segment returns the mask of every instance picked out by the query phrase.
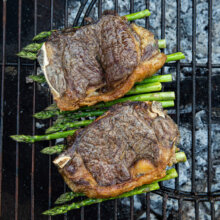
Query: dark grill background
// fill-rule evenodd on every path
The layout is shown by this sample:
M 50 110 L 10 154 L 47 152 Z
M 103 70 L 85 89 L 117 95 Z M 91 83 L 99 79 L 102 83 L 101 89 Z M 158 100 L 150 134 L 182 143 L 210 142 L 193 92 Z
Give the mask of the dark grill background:
M 18 58 L 14 55 L 24 46 L 29 43 L 33 36 L 44 30 L 54 29 L 62 26 L 66 27 L 70 25 L 68 21 L 68 0 L 19 0 L 9 1 L 3 0 L 1 4 L 1 17 L 2 21 L 1 44 L 1 118 L 0 149 L 0 203 L 2 219 L 48 219 L 40 213 L 51 206 L 59 194 L 65 191 L 66 187 L 56 169 L 51 163 L 51 158 L 40 154 L 40 150 L 49 143 L 38 143 L 31 145 L 14 143 L 8 135 L 22 133 L 29 134 L 42 133 L 51 122 L 46 122 L 42 128 L 35 129 L 36 120 L 32 119 L 31 115 L 49 105 L 52 101 L 47 88 L 39 88 L 37 84 L 27 84 L 25 79 L 28 74 L 37 74 L 37 63 Z M 208 52 L 207 63 L 196 64 L 196 0 L 192 0 L 192 62 L 185 63 L 178 62 L 165 65 L 174 68 L 176 72 L 176 81 L 167 87 L 176 91 L 176 110 L 173 116 L 178 125 L 182 118 L 189 121 L 192 126 L 192 147 L 190 156 L 192 161 L 191 174 L 191 191 L 187 192 L 179 188 L 179 179 L 175 179 L 175 189 L 166 187 L 161 184 L 161 189 L 156 192 L 147 194 L 143 198 L 143 207 L 140 213 L 134 212 L 134 198 L 130 198 L 130 209 L 125 208 L 121 202 L 116 200 L 84 208 L 69 213 L 63 216 L 54 217 L 53 219 L 126 219 L 136 219 L 145 212 L 148 220 L 152 212 L 157 219 L 185 219 L 183 204 L 187 202 L 193 207 L 192 219 L 202 219 L 199 212 L 202 203 L 206 202 L 208 219 L 220 219 L 215 214 L 216 205 L 220 199 L 220 191 L 212 192 L 212 144 L 211 133 L 213 104 L 218 109 L 218 99 L 212 95 L 212 81 L 218 87 L 219 78 L 212 78 L 212 70 L 220 68 L 220 63 L 212 64 L 212 1 L 208 1 L 208 24 L 207 28 L 208 34 Z M 207 157 L 207 191 L 198 192 L 196 188 L 196 152 L 196 141 L 195 137 L 196 125 L 195 116 L 197 108 L 197 102 L 205 102 L 208 124 L 208 143 L 206 151 Z M 102 12 L 102 0 L 83 0 L 73 23 L 74 26 L 82 24 L 81 13 L 85 12 L 84 17 L 89 16 L 95 5 L 98 5 L 98 17 Z M 176 23 L 176 43 L 176 51 L 180 51 L 181 29 L 181 1 L 177 0 Z M 162 203 L 161 215 L 156 214 L 150 207 L 151 197 L 155 193 L 161 195 Z M 161 0 L 161 38 L 165 38 L 165 32 L 166 0 Z M 192 106 L 192 112 L 188 114 L 180 114 L 180 104 L 185 104 L 189 98 Z M 180 73 L 183 68 L 190 68 L 191 73 L 186 84 L 181 84 Z M 178 210 L 168 212 L 167 202 L 172 199 L 178 204 Z M 200 82 L 197 78 L 202 70 L 206 72 L 205 78 Z M 134 12 L 135 0 L 130 0 L 130 13 Z M 118 0 L 113 0 L 116 12 L 118 10 Z M 150 2 L 146 0 L 146 8 L 151 9 Z M 146 27 L 149 28 L 149 19 L 146 19 Z M 165 73 L 165 67 L 160 72 Z M 205 83 L 200 89 L 200 84 Z

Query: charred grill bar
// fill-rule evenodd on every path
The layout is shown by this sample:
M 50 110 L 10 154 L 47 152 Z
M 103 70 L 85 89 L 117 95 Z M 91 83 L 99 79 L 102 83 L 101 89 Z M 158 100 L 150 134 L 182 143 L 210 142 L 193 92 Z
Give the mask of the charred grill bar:
M 4 116 L 4 88 L 5 70 L 6 56 L 5 52 L 6 48 L 6 18 L 7 8 L 6 10 L 7 5 L 7 1 L 5 0 L 3 2 L 2 24 L 2 46 L 2 65 L 1 84 L 1 113 L 0 118 L 1 116 L 0 133 L 0 217 L 2 214 L 2 208 L 1 210 L 2 202 L 2 162 L 3 144 L 3 131 L 4 122 L 3 124 Z
M 193 1 L 192 24 L 192 63 L 182 63 L 178 61 L 175 63 L 164 64 L 168 66 L 176 67 L 177 78 L 176 79 L 176 123 L 180 124 L 180 88 L 180 73 L 180 67 L 191 67 L 192 69 L 192 129 L 192 166 L 191 193 L 179 190 L 179 178 L 175 182 L 175 190 L 163 186 L 156 193 L 162 196 L 163 204 L 163 219 L 167 219 L 166 213 L 167 207 L 167 201 L 171 198 L 178 201 L 178 216 L 181 220 L 182 212 L 182 205 L 184 201 L 192 201 L 194 206 L 195 214 L 195 218 L 199 220 L 199 206 L 201 202 L 209 202 L 211 209 L 211 219 L 215 219 L 215 202 L 220 200 L 220 193 L 213 193 L 211 188 L 212 176 L 212 154 L 211 123 L 212 105 L 211 101 L 212 95 L 211 91 L 212 83 L 212 68 L 220 68 L 220 63 L 212 64 L 212 0 L 208 0 L 208 63 L 196 64 L 196 0 Z M 196 169 L 195 154 L 195 121 L 196 99 L 196 70 L 199 68 L 208 68 L 207 82 L 208 96 L 208 144 L 207 148 L 208 160 L 208 168 L 207 172 L 208 192 L 196 192 L 195 183 L 195 173 Z M 37 65 L 36 61 L 30 63 L 18 58 L 17 62 L 6 60 L 6 54 L 7 50 L 6 45 L 7 40 L 6 35 L 6 14 L 10 10 L 7 6 L 7 0 L 2 0 L 2 59 L 0 64 L 2 72 L 1 75 L 1 115 L 0 138 L 0 213 L 2 213 L 2 183 L 7 180 L 3 178 L 2 160 L 4 162 L 3 150 L 8 145 L 3 141 L 4 123 L 4 104 L 5 100 L 4 91 L 8 88 L 5 88 L 5 68 L 8 66 L 16 66 L 18 71 L 17 80 L 17 89 L 16 100 L 17 98 L 16 116 L 17 120 L 16 125 L 16 130 L 19 134 L 19 128 L 21 123 L 19 114 L 20 110 L 20 81 L 21 67 L 32 68 L 35 74 L 37 73 Z M 14 143 L 16 149 L 15 166 L 15 170 L 14 211 L 13 211 L 15 219 L 18 219 L 19 195 L 19 147 L 18 143 Z M 31 165 L 31 177 L 30 181 L 31 189 L 31 219 L 34 219 L 36 215 L 35 200 L 35 145 L 33 143 L 31 153 L 32 162 Z M 79 25 L 79 19 L 87 4 L 89 2 L 84 18 L 88 16 L 96 3 L 98 4 L 98 15 L 100 16 L 102 12 L 102 0 L 92 0 L 90 1 L 86 0 L 81 3 L 80 8 L 74 21 L 73 26 Z M 181 1 L 177 0 L 176 40 L 177 50 L 180 51 L 180 35 Z M 21 48 L 22 18 L 22 0 L 18 0 L 18 33 L 17 38 L 19 52 Z M 49 155 L 49 180 L 48 197 L 44 198 L 48 200 L 48 208 L 50 208 L 52 199 L 51 198 L 53 192 L 52 181 L 51 159 Z M 161 0 L 161 37 L 165 38 L 165 20 L 166 0 Z M 33 15 L 34 19 L 34 36 L 38 33 L 37 23 L 38 1 L 34 0 L 34 11 Z M 68 27 L 68 0 L 64 0 L 64 25 Z M 146 214 L 148 220 L 150 216 L 150 193 L 146 193 Z M 50 0 L 50 27 L 53 28 L 54 1 Z M 32 112 L 35 113 L 36 105 L 36 86 L 34 82 L 33 87 L 33 99 Z M 130 219 L 134 219 L 134 199 L 130 198 Z M 117 209 L 117 199 L 114 202 L 114 218 L 116 220 L 121 211 Z M 97 204 L 97 217 L 99 220 L 103 216 L 101 204 Z M 134 0 L 130 0 L 130 11 L 134 13 Z M 32 126 L 32 133 L 35 134 L 35 120 L 33 117 Z M 116 11 L 118 11 L 118 1 L 114 0 L 114 6 Z M 146 0 L 146 8 L 150 9 L 150 0 Z M 81 219 L 84 219 L 84 208 L 81 208 Z M 146 26 L 148 29 L 149 21 L 146 17 Z M 49 105 L 51 101 L 51 96 L 47 104 Z M 66 187 L 64 183 L 64 192 L 66 191 Z M 67 214 L 63 219 L 67 219 Z M 83 18 L 82 23 L 85 23 Z M 177 164 L 177 170 L 179 169 Z

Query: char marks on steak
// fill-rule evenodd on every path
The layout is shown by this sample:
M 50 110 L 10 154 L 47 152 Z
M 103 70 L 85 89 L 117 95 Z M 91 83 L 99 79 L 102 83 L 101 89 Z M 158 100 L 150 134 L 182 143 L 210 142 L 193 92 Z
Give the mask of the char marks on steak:
M 159 52 L 157 42 L 154 38 L 153 34 L 147 30 L 134 24 L 129 24 L 125 18 L 115 15 L 103 15 L 101 19 L 97 22 L 77 29 L 69 29 L 62 31 L 54 31 L 51 36 L 43 45 L 38 55 L 38 59 L 58 106 L 62 110 L 73 110 L 85 105 L 92 105 L 101 101 L 109 101 L 120 97 L 127 93 L 132 87 L 134 83 L 152 75 L 165 64 L 166 56 Z
M 164 176 L 167 165 L 171 165 L 175 160 L 175 144 L 178 140 L 179 136 L 178 128 L 171 118 L 163 111 L 160 103 L 156 102 L 126 102 L 128 103 L 118 104 L 112 107 L 109 111 L 85 128 L 77 131 L 71 139 L 72 146 L 68 148 L 65 152 L 56 158 L 54 162 L 59 168 L 60 172 L 71 189 L 77 192 L 83 192 L 90 197 L 105 197 L 114 196 L 130 190 L 140 185 L 147 184 Z

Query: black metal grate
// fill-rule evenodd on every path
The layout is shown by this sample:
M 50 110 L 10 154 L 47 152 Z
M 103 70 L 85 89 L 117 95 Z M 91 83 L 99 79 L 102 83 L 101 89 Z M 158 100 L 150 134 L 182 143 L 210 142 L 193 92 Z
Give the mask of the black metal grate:
M 163 219 L 167 219 L 167 200 L 173 199 L 178 201 L 178 219 L 182 219 L 183 201 L 191 201 L 195 209 L 195 219 L 200 219 L 199 212 L 199 208 L 200 202 L 209 202 L 211 207 L 210 219 L 215 219 L 215 202 L 220 200 L 220 192 L 212 192 L 211 188 L 212 172 L 212 148 L 211 129 L 212 123 L 211 119 L 212 109 L 212 68 L 220 68 L 220 63 L 212 64 L 212 0 L 208 0 L 208 62 L 201 64 L 196 63 L 196 0 L 192 0 L 192 5 L 192 63 L 183 63 L 179 62 L 167 64 L 165 66 L 176 68 L 176 123 L 180 124 L 180 91 L 185 88 L 180 88 L 180 72 L 181 68 L 186 67 L 192 68 L 192 77 L 191 81 L 192 93 L 192 163 L 191 192 L 187 192 L 180 190 L 178 177 L 175 181 L 175 189 L 168 188 L 161 184 L 161 189 L 155 193 L 162 196 L 162 201 L 163 205 L 162 210 Z M 6 67 L 16 67 L 17 71 L 16 98 L 16 109 L 14 109 L 16 121 L 15 130 L 18 135 L 20 133 L 21 119 L 21 100 L 22 96 L 21 89 L 21 84 L 24 80 L 20 76 L 25 77 L 22 71 L 27 72 L 31 69 L 36 75 L 37 71 L 37 63 L 24 61 L 18 58 L 17 61 L 8 59 L 6 55 L 7 50 L 6 45 L 7 40 L 6 35 L 6 27 L 10 26 L 6 19 L 10 9 L 7 6 L 7 0 L 3 0 L 2 5 L 2 60 L 0 64 L 2 68 L 1 79 L 1 116 L 0 149 L 0 212 L 4 218 L 8 207 L 5 203 L 4 187 L 2 185 L 8 181 L 3 177 L 4 159 L 4 150 L 9 142 L 5 134 L 11 134 L 4 129 L 6 124 L 5 111 L 5 91 L 9 89 L 5 87 L 6 79 Z M 195 151 L 196 143 L 195 135 L 196 123 L 195 119 L 196 109 L 196 71 L 201 68 L 208 69 L 207 85 L 208 101 L 208 147 L 207 152 L 208 156 L 207 185 L 207 192 L 197 192 L 195 179 L 196 165 L 196 155 Z M 38 153 L 34 151 L 37 144 L 33 144 L 29 156 L 31 157 L 30 178 L 27 182 L 30 184 L 30 203 L 27 207 L 26 216 L 22 218 L 20 212 L 21 205 L 19 205 L 20 201 L 21 192 L 25 192 L 19 188 L 21 174 L 23 165 L 22 155 L 25 151 L 20 152 L 21 145 L 17 143 L 11 143 L 16 148 L 14 156 L 15 162 L 13 162 L 14 168 L 15 184 L 13 185 L 15 190 L 12 194 L 14 204 L 9 216 L 16 219 L 45 219 L 35 212 L 40 211 L 36 205 L 38 197 L 36 193 L 40 177 L 36 176 L 41 172 L 36 170 L 36 163 L 40 163 Z M 100 17 L 102 13 L 102 0 L 83 0 L 73 23 L 74 26 L 80 25 L 79 22 L 81 15 L 87 4 L 87 7 L 84 18 L 88 16 L 96 3 L 98 6 L 98 16 Z M 53 199 L 53 192 L 57 187 L 53 180 L 53 169 L 51 166 L 51 157 L 49 157 L 48 166 L 48 183 L 47 195 L 44 196 L 44 203 L 48 203 L 48 207 L 51 207 Z M 22 0 L 17 0 L 17 8 L 18 12 L 17 25 L 18 29 L 17 36 L 17 51 L 20 51 L 22 42 L 22 10 L 26 6 L 22 4 Z M 181 35 L 180 31 L 181 23 L 181 1 L 177 0 L 176 35 L 176 51 L 181 50 L 180 45 Z M 30 1 L 33 9 L 33 19 L 34 25 L 33 36 L 38 33 L 38 2 L 41 0 L 34 0 Z M 40 102 L 41 95 L 36 92 L 37 86 L 34 82 L 32 89 L 33 94 L 29 94 L 33 97 L 32 104 L 31 113 L 35 113 L 37 106 Z M 166 0 L 161 0 L 161 38 L 165 38 L 165 30 Z M 43 21 L 50 24 L 50 29 L 54 29 L 54 16 L 55 10 L 54 5 L 56 1 L 51 0 L 47 2 L 50 13 L 50 20 Z M 85 208 L 81 208 L 80 214 L 77 213 L 64 215 L 64 219 L 77 219 L 80 215 L 82 220 L 86 219 L 85 214 Z M 68 21 L 68 0 L 62 1 L 64 18 L 63 24 L 65 27 L 69 26 Z M 146 218 L 150 220 L 150 214 L 152 211 L 150 208 L 150 193 L 146 193 Z M 114 214 L 113 219 L 120 218 L 120 211 L 116 200 L 115 199 L 113 209 Z M 130 197 L 130 219 L 134 219 L 134 198 Z M 101 219 L 102 214 L 102 204 L 97 204 L 97 219 Z M 130 0 L 130 13 L 134 12 L 134 0 Z M 113 0 L 114 4 L 114 9 L 118 12 L 118 0 Z M 32 133 L 35 134 L 35 120 L 33 117 L 32 122 Z M 146 0 L 146 8 L 150 8 L 150 1 Z M 146 28 L 149 28 L 149 19 L 146 19 Z M 48 105 L 52 101 L 50 96 L 47 97 Z M 64 182 L 63 188 L 66 192 L 66 186 Z M 179 172 L 179 164 L 175 167 Z M 164 67 L 160 72 L 164 74 Z M 83 18 L 82 24 L 85 22 Z

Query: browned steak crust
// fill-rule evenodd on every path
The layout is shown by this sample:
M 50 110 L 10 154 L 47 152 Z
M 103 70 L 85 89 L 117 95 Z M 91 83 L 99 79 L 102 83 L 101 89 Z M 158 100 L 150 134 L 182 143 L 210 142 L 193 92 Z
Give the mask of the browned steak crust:
M 113 100 L 122 96 L 131 89 L 135 82 L 150 76 L 163 66 L 167 57 L 159 52 L 157 42 L 154 38 L 153 34 L 147 30 L 134 24 L 130 25 L 125 18 L 113 15 L 104 15 L 97 23 L 91 24 L 83 27 L 77 30 L 59 31 L 53 32 L 52 35 L 43 46 L 38 57 L 39 62 L 45 74 L 48 83 L 59 108 L 62 110 L 73 110 L 85 105 L 92 105 L 101 101 L 108 101 Z
M 90 197 L 105 197 L 114 196 L 130 190 L 138 186 L 149 183 L 164 176 L 167 165 L 171 165 L 175 160 L 175 144 L 179 137 L 179 132 L 177 126 L 173 121 L 162 109 L 160 104 L 156 102 L 130 102 L 116 105 L 90 125 L 85 128 L 78 131 L 71 140 L 73 144 L 66 152 L 61 155 L 54 161 L 58 166 L 60 172 L 71 189 L 75 191 L 83 192 Z

